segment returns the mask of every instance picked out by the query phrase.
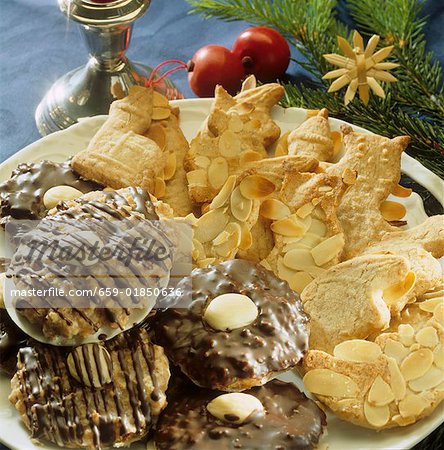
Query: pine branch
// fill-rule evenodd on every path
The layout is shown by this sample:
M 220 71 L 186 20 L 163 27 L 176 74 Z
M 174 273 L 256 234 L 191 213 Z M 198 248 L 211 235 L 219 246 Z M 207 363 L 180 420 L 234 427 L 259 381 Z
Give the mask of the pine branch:
M 384 101 L 372 98 L 368 106 L 366 106 L 356 99 L 344 108 L 342 96 L 337 94 L 331 94 L 315 89 L 304 86 L 297 86 L 290 84 L 284 85 L 286 93 L 282 103 L 284 107 L 299 107 L 309 109 L 319 109 L 326 107 L 332 116 L 365 128 L 375 133 L 390 137 L 402 135 L 409 135 L 412 140 L 406 152 L 414 157 L 432 171 L 444 179 L 444 129 L 434 126 L 426 121 L 411 116 L 399 109 L 396 103 L 392 99 L 389 93 Z
M 346 0 L 352 16 L 362 30 L 369 34 L 378 33 L 383 39 L 385 45 L 394 45 L 393 59 L 401 65 L 396 74 L 400 83 L 394 86 L 393 91 L 394 100 L 398 102 L 409 110 L 424 114 L 439 126 L 444 126 L 444 94 L 442 70 L 439 62 L 432 60 L 432 54 L 427 51 L 423 30 L 427 19 L 421 16 L 422 3 L 415 0 L 392 0 L 388 2 L 384 0 Z

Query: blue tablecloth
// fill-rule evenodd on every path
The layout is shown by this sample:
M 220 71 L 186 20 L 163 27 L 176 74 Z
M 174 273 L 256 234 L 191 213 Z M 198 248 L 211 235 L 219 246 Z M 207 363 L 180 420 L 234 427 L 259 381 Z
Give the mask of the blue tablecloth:
M 0 99 L 0 162 L 39 137 L 34 120 L 34 112 L 39 102 L 54 81 L 64 73 L 85 63 L 87 55 L 76 25 L 68 22 L 58 9 L 56 0 L 0 0 L 0 22 L 3 30 L 0 57 L 2 61 Z M 198 15 L 187 16 L 189 7 L 185 0 L 152 0 L 152 4 L 147 14 L 136 22 L 129 56 L 133 59 L 153 66 L 166 59 L 175 58 L 187 61 L 197 49 L 206 44 L 214 43 L 230 47 L 239 32 L 249 25 L 241 22 L 227 23 L 216 20 L 204 20 Z M 429 0 L 425 7 L 425 13 L 431 15 L 427 27 L 428 44 L 440 61 L 444 63 L 444 0 Z M 192 96 L 185 72 L 180 72 L 172 77 L 187 98 Z M 297 78 L 303 72 L 293 63 L 288 71 Z
M 54 81 L 69 70 L 86 63 L 86 52 L 76 26 L 68 22 L 58 9 L 56 0 L 0 0 L 0 22 L 2 29 L 0 52 L 2 67 L 0 75 L 0 162 L 39 137 L 34 120 L 34 112 L 39 102 Z M 198 15 L 188 16 L 189 5 L 183 0 L 153 0 L 150 11 L 136 23 L 129 56 L 133 59 L 153 66 L 166 59 L 175 58 L 187 61 L 199 47 L 212 43 L 230 46 L 239 32 L 249 25 L 241 22 L 227 23 L 215 20 L 202 20 Z M 436 57 L 444 65 L 444 0 L 428 0 L 423 11 L 430 16 L 426 27 L 428 47 L 435 52 Z M 172 78 L 187 98 L 192 96 L 185 73 L 177 73 Z M 293 63 L 288 72 L 297 79 L 304 72 Z

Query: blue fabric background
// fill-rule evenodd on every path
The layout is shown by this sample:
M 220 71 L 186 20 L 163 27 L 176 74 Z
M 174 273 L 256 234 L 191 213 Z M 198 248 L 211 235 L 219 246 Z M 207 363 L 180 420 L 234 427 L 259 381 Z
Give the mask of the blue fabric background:
M 2 65 L 0 80 L 0 162 L 39 137 L 34 121 L 34 112 L 39 102 L 54 81 L 66 72 L 86 62 L 87 54 L 76 25 L 68 22 L 58 9 L 56 0 L 0 0 L 0 22 L 2 31 L 0 54 Z M 206 44 L 214 43 L 230 47 L 238 33 L 249 25 L 241 22 L 227 23 L 216 20 L 204 20 L 198 15 L 187 16 L 189 7 L 185 0 L 152 0 L 152 4 L 147 14 L 137 21 L 129 54 L 130 58 L 153 66 L 167 58 L 177 58 L 187 61 L 197 49 Z M 431 15 L 426 29 L 429 47 L 440 61 L 444 64 L 444 0 L 428 0 L 425 6 L 425 13 Z M 193 96 L 188 86 L 186 74 L 180 71 L 172 77 L 187 98 Z M 288 72 L 296 77 L 302 76 L 302 72 L 293 62 Z
M 87 55 L 76 26 L 68 22 L 58 9 L 56 0 L 0 0 L 1 45 L 0 50 L 1 69 L 0 76 L 0 162 L 39 137 L 34 121 L 34 112 L 39 102 L 54 81 L 69 70 L 85 63 Z M 204 21 L 198 16 L 188 16 L 189 5 L 183 0 L 153 0 L 149 12 L 136 23 L 131 49 L 128 54 L 133 59 L 153 66 L 166 59 L 175 58 L 187 61 L 197 49 L 206 44 L 214 43 L 230 47 L 238 33 L 249 25 L 241 22 L 227 23 L 215 20 Z M 430 16 L 426 30 L 429 49 L 434 51 L 437 59 L 444 65 L 444 0 L 427 0 L 423 12 Z M 180 72 L 172 77 L 186 97 L 192 97 L 185 74 Z M 288 72 L 297 79 L 304 74 L 293 62 Z M 425 443 L 424 448 L 431 448 L 429 443 Z M 0 443 L 0 450 L 5 448 Z

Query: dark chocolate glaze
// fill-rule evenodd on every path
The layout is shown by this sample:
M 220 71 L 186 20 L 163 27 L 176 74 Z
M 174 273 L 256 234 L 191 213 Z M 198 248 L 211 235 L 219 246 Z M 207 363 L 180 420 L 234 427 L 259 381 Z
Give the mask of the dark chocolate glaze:
M 155 338 L 164 348 L 169 358 L 199 386 L 224 390 L 238 390 L 240 385 L 262 384 L 262 380 L 271 373 L 283 371 L 295 366 L 301 359 L 308 347 L 308 317 L 304 312 L 298 295 L 289 288 L 288 284 L 263 267 L 245 260 L 235 259 L 209 268 L 193 270 L 191 275 L 192 281 L 185 279 L 178 285 L 192 301 L 188 307 L 175 307 L 167 309 L 156 315 L 154 320 Z M 239 293 L 247 296 L 258 306 L 259 314 L 256 320 L 248 326 L 227 332 L 214 330 L 203 321 L 202 316 L 207 305 L 215 297 L 227 293 Z M 174 305 L 179 299 L 172 297 L 165 299 L 165 305 Z
M 111 383 L 100 389 L 89 388 L 77 382 L 69 373 L 67 359 L 70 349 L 37 344 L 20 349 L 18 356 L 18 370 L 12 382 L 13 390 L 10 399 L 14 404 L 19 400 L 23 400 L 32 437 L 42 439 L 47 439 L 62 447 L 86 447 L 94 449 L 100 449 L 112 446 L 116 443 L 130 442 L 147 434 L 156 418 L 151 415 L 151 404 L 164 397 L 164 393 L 159 385 L 156 372 L 158 368 L 154 359 L 154 349 L 145 330 L 136 327 L 103 344 L 111 355 L 114 373 L 118 374 Z M 85 364 L 86 370 L 90 370 L 91 364 Z M 162 377 L 168 378 L 168 373 L 162 373 Z M 99 355 L 94 352 L 94 357 Z
M 157 450 L 232 450 L 236 449 L 257 450 L 307 450 L 316 448 L 326 423 L 325 413 L 311 400 L 302 393 L 291 383 L 274 380 L 261 387 L 255 387 L 244 392 L 258 398 L 264 407 L 265 414 L 252 415 L 246 423 L 239 425 L 231 424 L 216 418 L 207 411 L 206 406 L 213 399 L 222 393 L 217 391 L 203 390 L 196 387 L 181 385 L 169 400 L 168 406 L 161 415 L 154 438 Z
M 12 320 L 6 310 L 7 309 L 0 308 L 0 372 L 10 375 L 14 373 L 17 360 L 17 353 L 20 348 L 26 345 L 28 337 Z
M 22 163 L 13 171 L 10 179 L 0 185 L 0 215 L 2 224 L 9 217 L 16 219 L 39 219 L 47 215 L 47 210 L 43 203 L 43 197 L 46 191 L 54 186 L 65 185 L 70 186 L 79 190 L 84 193 L 97 190 L 101 190 L 103 187 L 95 182 L 83 180 L 78 174 L 71 169 L 69 161 L 59 163 L 44 160 L 38 163 Z

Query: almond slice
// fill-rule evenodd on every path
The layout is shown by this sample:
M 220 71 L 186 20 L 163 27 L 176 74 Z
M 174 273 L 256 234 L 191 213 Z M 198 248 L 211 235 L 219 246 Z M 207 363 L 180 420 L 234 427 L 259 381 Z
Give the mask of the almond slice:
M 438 335 L 436 329 L 430 326 L 428 326 L 418 331 L 415 337 L 416 340 L 421 346 L 433 348 L 437 345 L 438 345 L 439 341 Z
M 208 157 L 200 155 L 196 157 L 194 161 L 195 165 L 201 168 L 206 169 L 210 166 L 211 162 L 211 161 Z
M 398 332 L 399 338 L 401 343 L 407 347 L 408 347 L 414 344 L 414 336 L 415 332 L 412 326 L 408 324 L 402 324 L 398 326 Z
M 215 239 L 225 228 L 228 223 L 229 217 L 220 209 L 212 210 L 207 213 L 199 218 L 196 223 L 194 229 L 194 238 L 203 243 L 211 241 Z
M 235 186 L 236 182 L 236 175 L 230 175 L 221 189 L 217 195 L 215 196 L 210 205 L 210 209 L 216 209 L 225 205 L 228 201 Z
M 424 299 L 433 299 L 438 298 L 444 301 L 444 291 L 443 289 L 439 289 L 437 290 L 429 291 L 422 295 L 421 298 Z
M 305 224 L 301 220 L 298 224 L 291 216 L 280 220 L 276 221 L 271 224 L 271 230 L 276 233 L 284 236 L 293 237 L 301 237 L 305 234 L 306 230 Z
M 439 303 L 435 308 L 433 312 L 433 316 L 436 321 L 442 326 L 444 326 L 444 303 Z
M 289 207 L 279 200 L 275 199 L 266 199 L 262 204 L 260 210 L 260 214 L 265 218 L 273 220 L 279 220 L 285 218 L 291 214 Z
M 186 176 L 188 183 L 191 186 L 206 186 L 207 184 L 207 172 L 202 169 L 198 169 L 188 172 Z
M 389 421 L 390 417 L 390 411 L 388 405 L 382 406 L 373 406 L 367 401 L 365 401 L 364 406 L 364 413 L 365 417 L 369 424 L 377 428 L 381 428 Z
M 240 165 L 244 165 L 248 163 L 255 162 L 260 160 L 264 158 L 262 156 L 259 152 L 248 150 L 243 152 L 242 152 L 239 159 L 239 163 Z
M 234 132 L 230 130 L 226 130 L 219 138 L 218 146 L 220 151 L 221 155 L 227 158 L 233 158 L 239 155 L 241 151 L 241 142 Z
M 303 249 L 294 249 L 284 255 L 283 261 L 285 265 L 291 269 L 299 271 L 304 271 L 308 267 L 312 266 L 315 264 L 311 254 L 309 250 Z
M 358 385 L 350 377 L 340 374 L 329 369 L 313 369 L 306 373 L 303 379 L 305 387 L 312 393 L 329 397 L 346 398 L 356 397 L 359 393 Z
M 251 175 L 244 178 L 239 185 L 242 195 L 247 198 L 252 200 L 259 199 L 263 199 L 269 195 L 273 193 L 276 187 L 274 183 L 262 176 L 258 175 Z
M 333 353 L 334 356 L 340 359 L 348 361 L 359 362 L 372 362 L 376 360 L 382 353 L 381 348 L 376 344 L 372 342 L 359 339 L 354 339 L 345 341 L 335 346 Z
M 333 141 L 334 146 L 333 149 L 333 159 L 337 157 L 339 154 L 342 148 L 342 133 L 338 131 L 332 131 L 331 133 L 331 137 Z
M 164 150 L 166 145 L 166 135 L 165 130 L 161 124 L 153 124 L 149 129 L 147 134 L 146 135 L 149 139 L 153 140 L 159 147 L 162 150 Z
M 442 344 L 440 344 L 435 348 L 433 352 L 434 360 L 434 364 L 439 368 L 444 370 L 444 348 Z
M 443 303 L 443 299 L 441 298 L 432 298 L 418 303 L 418 305 L 420 309 L 427 312 L 432 313 L 439 304 Z
M 444 372 L 436 367 L 432 366 L 422 377 L 416 379 L 409 382 L 409 386 L 412 391 L 419 392 L 428 390 L 432 389 L 437 386 L 444 381 Z
M 193 239 L 192 242 L 192 248 L 193 246 L 192 255 L 193 259 L 197 261 L 197 260 L 201 260 L 205 258 L 205 251 L 203 245 L 197 239 Z
M 174 153 L 169 153 L 166 160 L 166 163 L 164 171 L 164 180 L 170 180 L 174 175 L 176 171 L 177 161 L 176 154 Z
M 388 305 L 392 305 L 398 303 L 399 299 L 409 294 L 412 290 L 415 284 L 416 280 L 416 274 L 413 272 L 409 272 L 404 280 L 404 281 L 391 286 L 384 290 L 382 295 L 384 302 Z
M 300 247 L 310 249 L 310 250 L 315 247 L 321 242 L 321 238 L 319 236 L 312 233 L 307 232 L 302 238 L 298 240 L 298 241 L 295 245 L 299 246 Z
M 401 372 L 407 382 L 408 381 L 413 380 L 423 376 L 430 368 L 433 363 L 433 354 L 431 350 L 427 348 L 422 348 L 409 354 L 403 361 L 400 366 Z
M 260 128 L 261 126 L 261 121 L 257 119 L 252 119 L 244 124 L 244 131 L 249 132 L 253 132 Z M 238 111 L 241 112 L 238 106 Z M 253 109 L 251 110 L 254 110 L 254 106 Z M 244 113 L 243 110 L 242 113 Z
M 310 226 L 308 230 L 308 232 L 315 234 L 321 237 L 324 237 L 327 231 L 327 227 L 326 227 L 325 223 L 320 220 L 313 218 Z
M 216 157 L 211 163 L 208 169 L 208 178 L 211 186 L 215 189 L 219 189 L 223 186 L 227 179 L 229 175 L 228 170 L 228 164 L 226 160 L 221 157 Z
M 343 249 L 345 244 L 344 237 L 343 233 L 339 233 L 323 241 L 311 250 L 311 253 L 315 262 L 318 266 L 322 266 L 330 261 L 335 258 L 339 256 Z
M 404 378 L 401 373 L 398 365 L 395 359 L 388 357 L 387 359 L 388 367 L 390 375 L 390 386 L 393 392 L 396 401 L 398 401 L 405 397 L 406 393 L 406 383 Z
M 283 280 L 288 282 L 290 285 L 290 280 L 294 277 L 297 272 L 291 269 L 285 265 L 283 261 L 283 257 L 279 257 L 277 263 L 277 271 L 279 278 Z
M 233 191 L 231 195 L 230 202 L 230 206 L 232 215 L 238 220 L 242 222 L 247 220 L 250 215 L 252 211 L 253 205 L 253 201 L 244 197 L 241 192 L 238 185 Z
M 253 240 L 251 232 L 247 225 L 243 222 L 239 225 L 241 225 L 241 239 L 239 245 L 239 249 L 242 250 L 247 250 L 252 246 L 253 242 Z
M 409 197 L 412 193 L 412 189 L 410 188 L 406 188 L 398 184 L 393 190 L 392 193 L 395 196 L 401 198 L 405 198 Z
M 292 289 L 299 294 L 303 293 L 302 292 L 308 284 L 312 281 L 313 281 L 313 278 L 309 273 L 305 272 L 298 272 L 290 279 L 289 284 L 290 288 Z
M 400 401 L 398 405 L 399 411 L 402 417 L 407 418 L 414 418 L 420 415 L 428 405 L 428 404 L 423 398 L 418 395 L 414 394 L 410 394 Z
M 155 184 L 154 193 L 155 197 L 160 198 L 164 196 L 166 191 L 166 187 L 165 182 L 162 178 L 157 177 L 155 180 Z
M 397 202 L 391 201 L 384 201 L 381 205 L 380 210 L 383 217 L 386 221 L 390 221 L 401 220 L 406 214 L 406 210 L 405 206 Z
M 275 153 L 275 157 L 283 156 L 288 155 L 288 137 L 290 133 L 291 132 L 287 132 L 281 136 L 278 141 L 276 146 Z
M 385 343 L 384 352 L 387 356 L 395 360 L 399 365 L 409 353 L 409 349 L 405 347 L 401 342 L 391 339 L 387 339 Z
M 171 109 L 168 107 L 154 107 L 153 109 L 152 116 L 152 120 L 163 120 L 168 119 L 171 113 Z
M 169 103 L 168 98 L 156 91 L 153 91 L 153 107 L 168 108 L 169 108 Z
M 352 185 L 356 182 L 357 178 L 357 173 L 355 170 L 351 170 L 351 169 L 347 167 L 343 172 L 342 175 L 342 179 L 345 185 Z
M 389 384 L 384 381 L 381 376 L 378 375 L 371 386 L 369 391 L 367 400 L 370 405 L 378 407 L 387 405 L 391 403 L 395 398 L 394 394 Z
M 247 421 L 248 418 L 253 415 L 263 415 L 265 409 L 259 399 L 252 395 L 243 393 L 226 393 L 218 396 L 208 403 L 206 408 L 211 415 L 226 423 L 233 424 L 241 424 Z
M 216 246 L 220 245 L 226 242 L 230 236 L 230 234 L 225 228 L 213 241 L 213 245 Z
M 239 133 L 243 130 L 244 126 L 243 122 L 239 115 L 235 112 L 231 112 L 233 113 L 229 113 L 229 119 L 228 128 L 231 132 L 235 133 Z
M 312 203 L 308 203 L 304 205 L 297 210 L 296 213 L 299 217 L 304 218 L 311 214 L 315 207 Z

